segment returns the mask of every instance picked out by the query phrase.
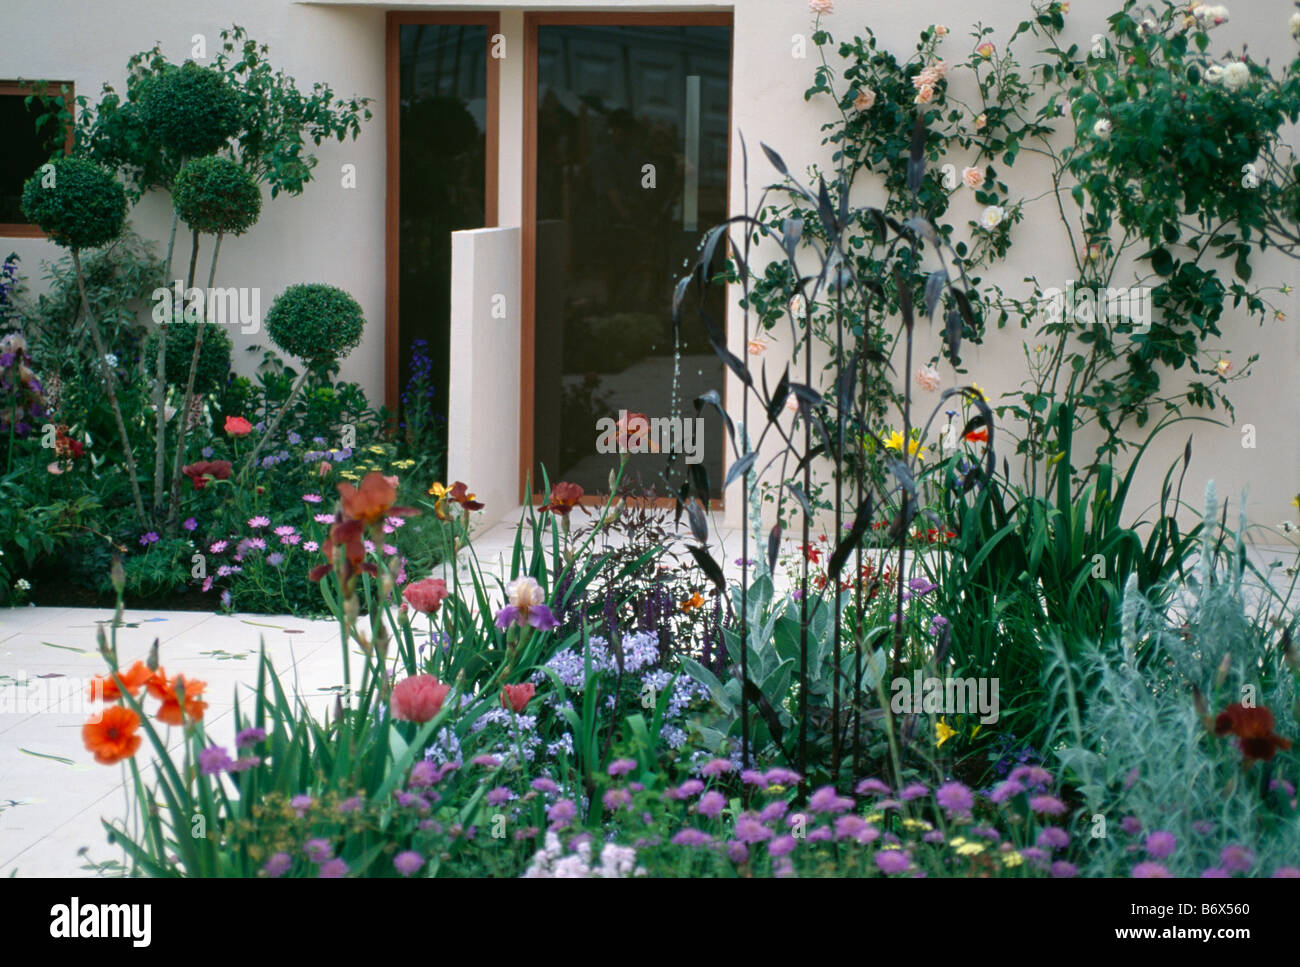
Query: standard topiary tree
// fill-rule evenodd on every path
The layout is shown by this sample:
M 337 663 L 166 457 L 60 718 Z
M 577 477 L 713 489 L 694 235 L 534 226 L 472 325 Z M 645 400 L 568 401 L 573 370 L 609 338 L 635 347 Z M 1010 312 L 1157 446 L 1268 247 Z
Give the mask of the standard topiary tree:
M 261 192 L 252 175 L 233 160 L 218 155 L 189 160 L 177 175 L 172 192 L 175 211 L 192 230 L 192 248 L 189 273 L 191 286 L 195 275 L 200 233 L 216 235 L 208 280 L 208 290 L 212 288 L 222 239 L 225 234 L 241 235 L 256 223 L 261 207 Z M 178 429 L 178 439 L 173 472 L 167 528 L 174 536 L 179 524 L 182 470 L 185 460 L 186 421 L 182 420 Z M 195 333 L 181 411 L 187 414 L 192 403 L 206 326 L 198 325 Z M 159 379 L 167 372 L 165 343 L 167 335 L 159 328 L 157 375 Z M 161 446 L 156 454 L 155 488 L 159 482 Z
M 44 231 L 57 244 L 70 250 L 85 318 L 98 356 L 98 364 L 116 421 L 136 509 L 143 526 L 145 517 L 133 451 L 115 388 L 114 377 L 107 361 L 108 352 L 87 297 L 80 252 L 84 248 L 98 247 L 114 240 L 121 232 L 126 218 L 126 199 L 123 187 L 107 169 L 83 159 L 58 157 L 40 167 L 24 184 L 21 204 L 25 216 Z
M 365 322 L 360 305 L 344 290 L 321 283 L 292 285 L 276 298 L 265 318 L 265 328 L 270 339 L 282 351 L 303 360 L 305 367 L 267 431 L 249 456 L 245 466 L 251 466 L 265 442 L 271 438 L 296 398 L 307 377 L 314 370 L 322 372 L 359 345 Z
M 140 92 L 139 109 L 145 128 L 151 136 L 180 158 L 193 158 L 213 154 L 244 128 L 245 116 L 240 97 L 221 72 L 190 61 L 179 67 L 169 66 L 146 83 Z
M 209 326 L 204 322 L 197 323 L 177 321 L 157 328 L 149 336 L 144 350 L 146 358 L 155 357 L 161 331 L 165 328 L 168 347 L 175 351 L 166 357 L 165 378 L 168 385 L 182 391 L 188 379 L 190 361 L 200 330 L 208 327 L 201 347 L 194 385 L 195 396 L 218 390 L 231 368 L 233 345 L 231 339 L 220 326 Z
M 285 290 L 272 304 L 265 321 L 267 334 L 274 344 L 283 351 L 299 358 L 312 369 L 327 367 L 346 355 L 359 344 L 364 327 L 364 317 L 359 304 L 344 290 L 320 283 L 294 285 Z

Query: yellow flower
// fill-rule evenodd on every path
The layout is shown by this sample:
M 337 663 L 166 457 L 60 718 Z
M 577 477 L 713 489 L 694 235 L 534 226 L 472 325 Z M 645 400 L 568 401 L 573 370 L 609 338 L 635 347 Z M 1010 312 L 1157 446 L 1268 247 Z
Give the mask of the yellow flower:
M 864 820 L 869 823 L 875 823 L 880 821 L 884 818 L 882 813 L 876 812 L 864 817 Z
M 358 481 L 360 478 L 358 474 L 348 471 L 340 472 L 340 476 L 348 480 L 353 481 Z
M 907 818 L 902 821 L 902 825 L 905 829 L 929 831 L 933 829 L 933 825 L 926 821 L 912 818 Z
M 447 494 L 448 490 L 441 482 L 434 482 L 427 491 L 428 494 L 440 499 Z
M 1003 855 L 1002 863 L 1005 867 L 1012 868 L 1020 866 L 1023 862 L 1023 856 L 1017 851 L 1011 851 Z
M 975 855 L 983 852 L 985 848 L 984 844 L 976 842 L 966 842 L 956 849 L 957 855 Z
M 411 459 L 405 459 L 403 460 L 396 461 L 392 464 L 392 468 L 405 470 L 415 466 L 415 461 Z
M 387 451 L 383 446 L 376 444 L 377 445 L 372 445 L 366 448 L 368 452 L 381 455 L 385 455 Z
M 949 841 L 948 845 L 955 849 L 959 847 L 967 842 L 966 838 L 958 836 Z
M 894 430 L 885 438 L 884 443 L 886 448 L 901 452 L 903 447 L 903 438 L 901 432 Z M 921 443 L 917 440 L 912 439 L 908 441 L 908 456 L 917 455 L 919 460 L 924 460 L 924 455 L 921 451 Z
M 979 395 L 982 401 L 988 402 L 988 398 L 985 392 L 978 383 L 972 383 L 971 386 Z
M 936 722 L 936 747 L 941 747 L 948 739 L 957 734 L 957 731 L 948 726 L 942 717 Z

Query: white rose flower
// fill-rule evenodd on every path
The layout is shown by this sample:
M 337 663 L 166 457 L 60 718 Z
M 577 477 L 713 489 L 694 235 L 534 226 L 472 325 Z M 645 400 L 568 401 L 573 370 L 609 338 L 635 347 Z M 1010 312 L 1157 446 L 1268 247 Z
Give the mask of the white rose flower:
M 1102 139 L 1107 139 L 1111 136 L 1112 126 L 1110 121 L 1106 119 L 1101 119 L 1094 124 L 1093 131 L 1094 135 Z
M 1235 91 L 1240 89 L 1248 83 L 1250 78 L 1250 73 L 1248 65 L 1239 61 L 1235 61 L 1223 66 L 1223 83 L 1228 90 Z
M 1212 65 L 1205 71 L 1205 78 L 1208 83 L 1216 84 L 1222 82 L 1224 75 L 1224 68 L 1219 65 Z
M 980 219 L 981 226 L 987 230 L 992 230 L 998 227 L 1004 219 L 1006 214 L 1005 209 L 999 206 L 992 205 L 985 208 L 981 214 Z
M 1300 10 L 1291 15 L 1289 22 L 1289 30 L 1294 39 L 1300 40 Z

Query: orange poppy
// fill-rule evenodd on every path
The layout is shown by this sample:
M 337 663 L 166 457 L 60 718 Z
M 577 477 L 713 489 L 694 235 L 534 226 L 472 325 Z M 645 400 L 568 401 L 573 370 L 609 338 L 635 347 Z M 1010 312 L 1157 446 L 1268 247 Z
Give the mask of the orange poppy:
M 420 512 L 414 508 L 392 506 L 397 494 L 398 478 L 372 471 L 364 477 L 359 488 L 345 482 L 338 484 L 344 517 L 359 521 L 369 527 L 389 516 L 415 516 Z
M 964 440 L 975 442 L 988 442 L 988 433 L 987 428 L 981 427 L 964 435 Z
M 122 693 L 113 674 L 94 677 L 87 689 L 88 698 L 93 701 L 101 699 L 106 702 L 117 702 L 121 700 Z M 119 669 L 116 676 L 131 695 L 135 696 L 153 673 L 142 661 L 137 660 L 131 668 L 124 671 Z
M 102 764 L 111 765 L 133 756 L 143 740 L 136 732 L 141 722 L 136 712 L 122 706 L 114 705 L 105 708 L 98 721 L 87 722 L 83 727 L 82 734 L 85 748 L 93 754 L 96 761 Z
M 186 720 L 194 721 L 202 719 L 208 704 L 198 699 L 207 686 L 204 682 L 197 680 L 188 680 L 179 675 L 174 679 L 168 680 L 160 668 L 153 678 L 147 683 L 150 693 L 161 700 L 161 705 L 156 715 L 157 720 L 169 725 L 183 725 Z M 184 708 L 181 707 L 181 694 L 182 690 L 184 695 Z

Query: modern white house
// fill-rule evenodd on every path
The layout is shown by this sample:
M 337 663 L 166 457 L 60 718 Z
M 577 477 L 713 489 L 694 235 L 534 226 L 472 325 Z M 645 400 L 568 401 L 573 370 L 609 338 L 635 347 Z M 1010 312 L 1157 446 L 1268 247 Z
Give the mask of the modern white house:
M 326 81 L 338 95 L 371 97 L 374 116 L 355 141 L 323 143 L 313 181 L 300 196 L 269 200 L 255 229 L 223 248 L 220 284 L 261 288 L 263 308 L 290 283 L 324 281 L 348 290 L 366 310 L 367 334 L 343 369 L 378 401 L 397 402 L 414 340 L 428 342 L 449 422 L 449 478 L 466 480 L 495 517 L 521 505 L 525 479 L 540 471 L 599 490 L 609 469 L 596 450 L 597 419 L 624 411 L 666 415 L 712 387 L 737 400 L 739 388 L 694 329 L 674 352 L 669 322 L 672 285 L 705 228 L 744 210 L 742 135 L 754 186 L 775 178 L 758 143 L 779 149 L 793 172 L 829 160 L 820 128 L 834 113 L 826 99 L 804 100 L 819 58 L 811 39 L 816 16 L 806 0 L 641 3 L 628 0 L 405 2 L 401 0 L 234 0 L 216 5 L 189 0 L 8 0 L 0 45 L 0 102 L 19 98 L 18 81 L 60 80 L 94 100 L 105 82 L 123 89 L 127 57 L 158 42 L 171 61 L 211 59 L 223 27 L 242 25 L 301 84 Z M 1267 525 L 1296 516 L 1290 501 L 1300 489 L 1300 437 L 1293 423 L 1300 357 L 1296 293 L 1274 293 L 1286 319 L 1225 319 L 1222 353 L 1238 361 L 1259 353 L 1252 377 L 1234 386 L 1235 419 L 1215 412 L 1228 425 L 1197 424 L 1188 494 L 1213 477 L 1225 497 L 1247 491 L 1250 517 Z M 839 40 L 870 26 L 881 45 L 906 57 L 927 25 L 946 24 L 945 48 L 952 62 L 966 60 L 977 18 L 1004 40 L 1029 11 L 1030 0 L 991 0 L 973 7 L 946 0 L 837 0 L 820 21 Z M 1064 288 L 1073 264 L 1041 200 L 1016 227 L 1016 250 L 986 279 L 1027 294 L 1027 275 Z M 1281 62 L 1294 56 L 1288 0 L 1240 0 L 1231 20 L 1214 33 L 1215 50 L 1250 44 L 1251 57 Z M 963 355 L 967 374 L 942 373 L 947 386 L 976 380 L 995 402 L 1025 380 L 1024 331 L 995 329 Z M 0 225 L 0 255 L 15 250 L 32 276 L 57 250 L 37 233 L 12 222 Z M 1182 450 L 1188 431 L 1173 431 L 1160 440 L 1138 509 L 1158 495 L 1159 474 Z M 136 232 L 164 239 L 170 214 L 164 196 L 144 199 L 131 213 Z M 1069 26 L 1085 45 L 1117 4 L 1075 0 Z M 706 422 L 701 455 L 716 489 L 725 471 L 724 437 L 716 417 Z M 1280 287 L 1297 279 L 1294 262 L 1271 255 L 1256 259 L 1256 279 Z M 733 352 L 746 355 L 738 308 L 718 297 Z M 764 349 L 773 382 L 788 349 L 777 332 Z M 255 355 L 237 351 L 265 337 L 234 333 L 238 365 L 251 369 Z M 721 496 L 726 521 L 740 521 L 739 497 Z M 938 331 L 923 336 L 922 357 L 938 351 Z M 962 199 L 959 219 L 978 217 L 980 205 Z M 1026 182 L 1016 193 L 1034 200 L 1045 186 Z M 1015 178 L 1033 178 L 1034 166 L 1016 165 Z

